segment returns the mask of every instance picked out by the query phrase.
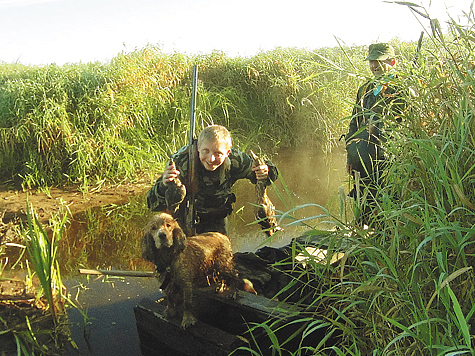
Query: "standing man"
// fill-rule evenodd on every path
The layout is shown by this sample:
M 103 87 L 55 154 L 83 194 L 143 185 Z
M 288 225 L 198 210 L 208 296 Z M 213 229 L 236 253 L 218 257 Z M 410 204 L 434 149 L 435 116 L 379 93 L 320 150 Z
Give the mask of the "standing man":
M 367 225 L 372 226 L 374 222 L 374 212 L 377 205 L 376 195 L 378 188 L 382 186 L 381 175 L 384 165 L 385 158 L 381 143 L 385 141 L 384 124 L 389 120 L 393 122 L 400 122 L 405 105 L 399 89 L 395 82 L 397 78 L 393 71 L 396 61 L 393 47 L 386 43 L 378 43 L 369 45 L 369 52 L 366 59 L 369 63 L 370 69 L 374 77 L 359 88 L 350 123 L 348 132 L 345 136 L 347 155 L 347 172 L 353 176 L 355 184 L 349 195 L 355 199 L 358 208 L 356 212 L 356 221 L 359 226 Z

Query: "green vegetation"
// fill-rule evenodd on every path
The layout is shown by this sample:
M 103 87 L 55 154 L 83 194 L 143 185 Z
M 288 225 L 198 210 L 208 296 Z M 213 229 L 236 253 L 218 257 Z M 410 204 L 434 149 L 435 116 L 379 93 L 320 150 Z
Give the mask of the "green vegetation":
M 300 286 L 291 296 L 308 307 L 316 321 L 309 322 L 306 315 L 299 321 L 307 328 L 301 341 L 306 346 L 312 336 L 309 331 L 326 328 L 325 337 L 321 343 L 300 349 L 295 355 L 311 354 L 326 355 L 473 355 L 475 351 L 473 340 L 475 302 L 474 273 L 475 253 L 474 156 L 475 150 L 474 65 L 473 26 L 475 18 L 472 11 L 469 15 L 470 26 L 461 26 L 453 21 L 449 34 L 442 36 L 436 21 L 432 21 L 434 31 L 424 43 L 418 62 L 413 64 L 414 48 L 403 43 L 394 43 L 400 54 L 400 85 L 415 92 L 411 100 L 412 106 L 405 116 L 402 124 L 388 128 L 393 139 L 386 143 L 391 164 L 386 173 L 386 185 L 379 188 L 380 203 L 375 214 L 377 230 L 356 229 L 343 213 L 349 202 L 343 193 L 341 200 L 342 216 L 331 216 L 322 209 L 322 214 L 313 216 L 314 220 L 332 220 L 340 228 L 321 244 L 329 247 L 330 256 L 343 246 L 344 257 L 335 265 L 321 262 L 304 250 L 304 245 L 295 244 L 295 254 L 302 253 L 307 259 L 305 268 L 294 260 L 280 265 L 294 276 L 286 290 Z M 264 329 L 269 334 L 276 354 L 285 354 L 285 340 L 275 340 L 275 330 L 268 325 L 255 325 L 254 329 Z M 308 224 L 312 215 L 296 221 L 292 224 Z M 309 236 L 319 236 L 322 231 L 310 230 Z M 301 210 L 310 208 L 302 205 Z
M 218 52 L 205 56 L 186 57 L 178 54 L 165 54 L 152 46 L 131 53 L 119 55 L 108 64 L 70 64 L 62 66 L 29 67 L 17 64 L 0 64 L 0 140 L 2 147 L 0 154 L 0 180 L 26 188 L 78 183 L 82 189 L 106 182 L 132 181 L 142 174 L 156 174 L 162 167 L 168 155 L 174 152 L 185 143 L 189 124 L 189 105 L 192 64 L 197 63 L 199 67 L 199 80 L 197 114 L 197 128 L 211 122 L 223 124 L 231 130 L 237 145 L 244 149 L 249 145 L 264 147 L 271 152 L 273 148 L 317 145 L 329 152 L 341 133 L 343 126 L 339 120 L 350 110 L 350 103 L 344 99 L 353 93 L 359 81 L 345 73 L 328 72 L 326 58 L 349 71 L 351 65 L 342 55 L 341 50 L 323 49 L 321 53 L 294 49 L 277 49 L 248 59 L 230 58 Z
M 55 324 L 59 323 L 56 311 L 57 307 L 61 312 L 64 301 L 62 294 L 63 285 L 61 281 L 60 272 L 57 256 L 59 241 L 66 226 L 67 218 L 67 213 L 64 214 L 62 219 L 52 219 L 51 238 L 48 233 L 38 220 L 38 217 L 33 208 L 27 205 L 27 209 L 28 229 L 25 233 L 26 248 L 33 268 L 42 288 L 39 292 L 38 298 L 44 295 Z
M 47 229 L 39 222 L 37 214 L 27 201 L 27 225 L 19 231 L 23 238 L 25 245 L 13 244 L 17 247 L 24 247 L 27 252 L 29 260 L 25 261 L 20 257 L 14 264 L 11 270 L 15 269 L 14 265 L 26 263 L 28 273 L 22 294 L 17 294 L 18 299 L 9 292 L 8 288 L 3 290 L 5 299 L 12 295 L 11 300 L 2 300 L 0 321 L 2 326 L 0 333 L 2 340 L 2 351 L 6 354 L 31 355 L 37 354 L 46 355 L 54 355 L 62 353 L 70 333 L 64 306 L 69 297 L 65 295 L 65 288 L 62 283 L 57 255 L 60 240 L 66 226 L 68 213 L 64 214 L 62 218 L 55 216 L 51 220 Z M 3 276 L 3 267 L 0 273 L 0 281 L 9 281 L 9 276 Z M 31 296 L 29 292 L 34 292 L 36 296 Z M 18 287 L 21 291 L 21 284 L 17 283 Z M 7 265 L 8 255 L 4 260 Z M 11 279 L 20 282 L 16 277 Z M 74 345 L 74 341 L 70 340 L 71 345 Z M 4 245 L 2 245 L 2 254 Z
M 308 204 L 286 213 L 284 223 L 296 212 L 311 209 L 311 214 L 293 224 L 332 219 L 339 230 L 331 234 L 330 253 L 336 251 L 340 242 L 345 244 L 344 256 L 337 265 L 320 263 L 299 245 L 295 245 L 295 254 L 302 252 L 308 259 L 305 267 L 292 261 L 293 286 L 303 285 L 296 294 L 301 296 L 301 304 L 310 304 L 312 312 L 302 318 L 303 325 L 312 317 L 305 335 L 315 328 L 327 328 L 327 338 L 337 342 L 303 348 L 295 354 L 379 355 L 473 355 L 475 299 L 474 281 L 475 163 L 474 115 L 475 55 L 473 34 L 474 14 L 468 13 L 469 27 L 452 22 L 449 34 L 442 36 L 436 22 L 432 21 L 434 32 L 426 37 L 415 65 L 416 43 L 392 42 L 399 56 L 400 85 L 415 93 L 402 124 L 390 129 L 393 140 L 386 142 L 391 165 L 387 171 L 386 185 L 379 190 L 380 202 L 377 213 L 378 229 L 374 231 L 356 229 L 345 213 L 350 200 L 341 194 L 341 216 L 330 216 L 325 210 L 315 216 L 315 205 Z M 277 148 L 307 146 L 311 145 L 330 154 L 346 130 L 357 87 L 369 73 L 363 60 L 367 48 L 357 47 L 324 48 L 316 50 L 278 49 L 248 58 L 229 58 L 218 52 L 205 56 L 166 55 L 152 46 L 117 56 L 110 63 L 36 67 L 8 64 L 0 64 L 0 181 L 25 187 L 78 184 L 83 190 L 97 184 L 135 179 L 144 173 L 154 177 L 171 153 L 184 144 L 187 137 L 191 70 L 193 64 L 199 64 L 199 79 L 197 117 L 199 126 L 213 122 L 229 126 L 238 147 L 258 146 L 269 152 Z M 276 354 L 283 352 L 286 340 L 276 340 L 271 325 L 258 325 L 270 334 Z M 311 229 L 309 235 L 318 235 L 319 231 Z

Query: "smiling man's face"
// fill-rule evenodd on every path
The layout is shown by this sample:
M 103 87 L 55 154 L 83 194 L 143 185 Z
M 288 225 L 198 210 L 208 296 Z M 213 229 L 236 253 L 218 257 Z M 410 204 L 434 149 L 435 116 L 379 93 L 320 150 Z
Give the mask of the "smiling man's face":
M 205 169 L 209 171 L 214 171 L 222 165 L 229 154 L 231 150 L 226 143 L 221 143 L 217 141 L 212 141 L 206 140 L 200 143 L 199 143 L 197 148 L 199 154 L 199 158 Z

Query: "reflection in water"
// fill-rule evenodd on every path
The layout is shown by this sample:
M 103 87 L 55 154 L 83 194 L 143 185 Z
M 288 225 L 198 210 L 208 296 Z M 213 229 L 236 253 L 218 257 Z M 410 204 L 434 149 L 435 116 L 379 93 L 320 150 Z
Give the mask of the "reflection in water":
M 62 264 L 65 273 L 73 275 L 77 273 L 78 268 L 98 268 L 103 269 L 112 268 L 122 270 L 151 270 L 152 266 L 141 258 L 140 250 L 141 232 L 151 214 L 145 207 L 143 196 L 134 196 L 126 203 L 122 205 L 113 205 L 92 209 L 76 215 L 71 221 L 71 225 L 66 236 L 62 239 L 60 248 L 61 256 L 64 260 Z

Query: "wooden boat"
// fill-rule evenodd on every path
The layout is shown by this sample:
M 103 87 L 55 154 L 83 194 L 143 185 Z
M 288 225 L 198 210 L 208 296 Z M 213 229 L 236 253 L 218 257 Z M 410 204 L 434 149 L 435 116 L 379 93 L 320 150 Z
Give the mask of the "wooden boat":
M 237 299 L 226 299 L 220 294 L 215 293 L 213 288 L 195 289 L 193 298 L 194 312 L 198 319 L 196 324 L 185 330 L 181 330 L 179 318 L 167 320 L 163 315 L 165 304 L 160 301 L 143 300 L 134 309 L 137 329 L 143 355 L 215 356 L 228 355 L 234 351 L 233 355 L 250 355 L 250 349 L 264 355 L 272 355 L 272 341 L 264 327 L 257 327 L 250 333 L 252 327 L 267 321 L 279 343 L 284 343 L 290 336 L 295 335 L 284 347 L 292 353 L 305 346 L 315 346 L 325 337 L 326 327 L 316 328 L 302 341 L 302 333 L 313 320 L 303 316 L 314 316 L 314 310 L 304 309 L 294 304 L 269 299 L 289 282 L 282 277 L 289 277 L 289 271 L 283 273 L 270 265 L 278 261 L 283 261 L 292 255 L 292 247 L 286 246 L 279 249 L 265 247 L 254 253 L 238 253 L 234 255 L 236 267 L 242 277 L 251 280 L 260 295 L 239 291 Z M 330 258 L 330 264 L 337 263 L 344 253 L 335 253 L 331 256 L 327 256 L 324 249 L 308 246 L 306 256 L 313 256 L 324 263 Z M 282 296 L 292 302 L 293 291 L 289 288 Z M 303 236 L 296 241 L 306 245 L 312 237 Z M 302 255 L 297 261 L 305 268 L 306 257 Z M 323 248 L 322 237 L 316 237 L 320 241 L 315 245 Z M 302 294 L 294 293 L 297 299 L 302 299 Z M 317 281 L 306 281 L 309 285 L 313 282 L 321 283 Z M 331 239 L 330 232 L 325 238 Z
M 260 327 L 250 334 L 249 329 L 255 323 L 274 322 L 281 326 L 299 318 L 301 309 L 289 304 L 283 303 L 250 293 L 240 291 L 237 299 L 227 299 L 215 293 L 213 289 L 200 289 L 194 292 L 195 314 L 198 318 L 197 323 L 185 330 L 181 330 L 179 318 L 167 320 L 163 315 L 164 303 L 144 300 L 134 308 L 137 329 L 139 336 L 142 354 L 154 356 L 178 355 L 183 356 L 223 356 L 228 355 L 238 348 L 233 355 L 249 355 L 249 349 L 257 350 L 258 346 L 265 354 L 271 354 L 271 341 L 264 329 Z M 298 330 L 303 324 L 294 324 L 282 328 L 277 333 L 278 340 L 284 340 Z M 298 344 L 292 346 L 298 349 Z M 320 335 L 319 340 L 324 336 Z

